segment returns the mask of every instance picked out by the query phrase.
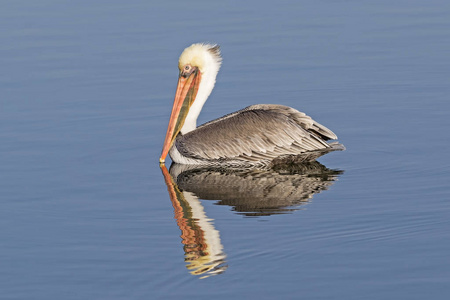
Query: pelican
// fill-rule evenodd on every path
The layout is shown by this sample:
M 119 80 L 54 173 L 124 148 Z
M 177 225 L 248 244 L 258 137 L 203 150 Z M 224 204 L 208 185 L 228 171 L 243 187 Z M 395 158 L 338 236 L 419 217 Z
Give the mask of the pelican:
M 179 77 L 173 106 L 160 159 L 160 164 L 164 164 L 168 153 L 174 163 L 194 165 L 260 166 L 266 166 L 289 162 L 290 163 L 312 160 L 328 152 L 345 149 L 343 145 L 336 142 L 329 143 L 326 141 L 338 139 L 336 135 L 329 129 L 313 120 L 304 113 L 287 106 L 272 104 L 259 104 L 250 106 L 197 127 L 196 122 L 202 108 L 213 89 L 216 81 L 216 77 L 222 62 L 219 45 L 196 43 L 186 48 L 182 53 L 178 61 Z

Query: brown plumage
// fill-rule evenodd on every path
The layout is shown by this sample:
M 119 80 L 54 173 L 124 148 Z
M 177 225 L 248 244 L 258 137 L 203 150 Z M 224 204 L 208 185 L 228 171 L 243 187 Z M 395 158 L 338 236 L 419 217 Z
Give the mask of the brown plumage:
M 331 151 L 344 149 L 343 145 L 336 143 L 329 143 L 325 141 L 338 138 L 331 130 L 314 121 L 308 116 L 290 107 L 279 105 L 264 105 L 260 104 L 251 106 L 200 126 L 195 130 L 178 136 L 175 141 L 175 146 L 181 155 L 190 159 L 197 160 L 199 164 L 262 165 L 267 165 L 272 163 L 274 159 L 278 159 L 278 164 L 287 161 L 306 161 L 313 160 L 322 155 Z

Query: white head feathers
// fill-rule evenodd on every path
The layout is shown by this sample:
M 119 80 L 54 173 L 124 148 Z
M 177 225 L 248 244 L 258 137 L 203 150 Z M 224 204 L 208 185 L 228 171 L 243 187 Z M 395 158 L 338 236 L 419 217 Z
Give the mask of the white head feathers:
M 199 68 L 199 70 L 203 73 L 208 70 L 206 68 L 214 66 L 217 70 L 219 69 L 222 61 L 222 58 L 220 53 L 220 49 L 219 45 L 213 44 L 196 43 L 186 48 L 182 53 L 180 57 L 178 66 L 180 70 L 186 65 L 194 66 Z
M 193 102 L 185 121 L 180 133 L 184 134 L 195 129 L 198 116 L 203 106 L 213 89 L 216 81 L 216 77 L 221 65 L 222 59 L 219 46 L 214 44 L 209 44 L 197 43 L 186 48 L 182 53 L 179 59 L 179 64 L 178 66 L 181 71 L 185 65 L 190 65 L 193 67 L 198 67 L 201 74 L 201 80 L 195 101 Z

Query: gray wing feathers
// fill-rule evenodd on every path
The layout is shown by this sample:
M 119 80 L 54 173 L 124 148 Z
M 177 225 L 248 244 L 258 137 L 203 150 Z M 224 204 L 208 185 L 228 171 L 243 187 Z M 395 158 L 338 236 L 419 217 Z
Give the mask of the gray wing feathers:
M 333 139 L 337 139 L 337 137 L 331 130 L 320 124 L 316 122 L 310 117 L 304 113 L 290 107 L 285 106 L 281 105 L 259 104 L 260 105 L 254 105 L 246 108 L 243 110 L 250 109 L 257 109 L 270 110 L 278 112 L 286 115 L 293 120 L 303 128 L 311 131 L 317 134 L 325 140 Z
M 176 141 L 176 147 L 184 156 L 204 160 L 248 160 L 253 161 L 270 160 L 283 155 L 296 155 L 311 151 L 326 149 L 332 147 L 325 140 L 338 138 L 331 130 L 315 122 L 308 116 L 290 107 L 279 105 L 254 105 L 200 126 L 195 130 L 178 137 Z

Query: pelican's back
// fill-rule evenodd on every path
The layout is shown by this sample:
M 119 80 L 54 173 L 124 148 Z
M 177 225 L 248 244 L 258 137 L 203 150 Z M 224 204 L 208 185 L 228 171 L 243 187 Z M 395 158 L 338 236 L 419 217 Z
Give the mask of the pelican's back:
M 253 165 L 270 164 L 273 160 L 288 157 L 303 160 L 312 160 L 326 153 L 336 150 L 343 150 L 343 145 L 336 143 L 329 143 L 325 141 L 338 138 L 333 132 L 324 126 L 316 122 L 303 113 L 289 107 L 281 105 L 268 105 L 260 104 L 254 105 L 201 125 L 196 129 L 184 135 L 179 135 L 175 141 L 175 145 L 180 154 L 199 164 L 223 164 L 244 165 L 248 164 Z

